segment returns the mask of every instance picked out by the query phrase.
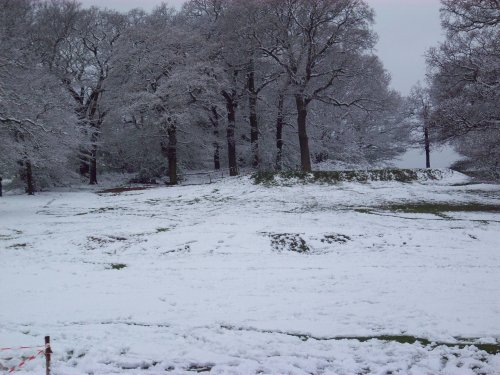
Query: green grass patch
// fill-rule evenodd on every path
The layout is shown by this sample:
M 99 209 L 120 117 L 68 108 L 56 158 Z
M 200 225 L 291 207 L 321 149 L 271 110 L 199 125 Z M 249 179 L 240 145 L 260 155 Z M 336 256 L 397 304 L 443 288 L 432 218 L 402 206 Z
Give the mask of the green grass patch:
M 402 344 L 418 344 L 433 348 L 441 346 L 445 346 L 451 348 L 457 348 L 462 349 L 469 346 L 472 346 L 493 355 L 500 353 L 500 343 L 497 342 L 489 344 L 483 343 L 478 343 L 478 338 L 472 338 L 456 337 L 456 342 L 449 342 L 433 341 L 425 338 L 409 335 L 385 335 L 363 336 L 343 336 L 323 337 L 291 332 L 268 330 L 262 330 L 254 328 L 237 327 L 229 325 L 222 325 L 221 328 L 234 331 L 252 331 L 262 333 L 270 333 L 286 335 L 298 338 L 303 341 L 313 340 L 318 341 L 329 341 L 352 340 L 363 342 L 367 342 L 372 340 L 376 340 L 388 342 L 394 342 Z
M 372 213 L 373 209 L 365 208 L 357 208 L 353 210 L 358 213 L 368 214 Z
M 500 343 L 490 344 L 475 343 L 476 339 L 460 339 L 460 342 L 454 343 L 433 341 L 423 338 L 407 335 L 381 335 L 379 336 L 351 337 L 336 337 L 335 340 L 340 340 L 344 339 L 351 340 L 357 340 L 361 342 L 366 342 L 372 340 L 377 340 L 391 342 L 396 342 L 402 344 L 413 344 L 418 343 L 424 346 L 432 346 L 430 347 L 444 346 L 452 348 L 457 347 L 462 349 L 468 346 L 473 346 L 490 354 L 496 354 L 500 353 Z
M 112 263 L 114 264 L 110 264 L 110 268 L 108 269 L 117 270 L 121 270 L 127 267 L 127 265 L 122 263 Z
M 379 208 L 396 212 L 423 214 L 434 214 L 438 215 L 447 212 L 481 212 L 500 213 L 500 205 L 475 203 L 442 203 L 425 202 L 421 203 L 395 204 L 384 206 Z M 355 211 L 361 212 L 361 210 L 357 210 Z
M 171 231 L 171 228 L 157 228 L 156 231 L 156 233 L 163 233 Z
M 436 202 L 417 202 L 415 203 L 402 203 L 386 205 L 382 206 L 354 208 L 354 212 L 365 214 L 384 215 L 388 212 L 411 214 L 427 214 L 434 215 L 440 218 L 448 220 L 457 220 L 447 214 L 454 213 L 500 213 L 500 205 L 494 204 L 470 203 L 458 203 Z M 485 224 L 489 224 L 492 220 L 472 220 Z M 402 218 L 417 220 L 419 217 L 404 217 Z
M 337 171 L 315 171 L 308 173 L 297 171 L 275 172 L 257 172 L 251 176 L 255 184 L 269 185 L 289 185 L 297 183 L 307 183 L 336 184 L 340 182 L 358 182 L 381 181 L 412 182 L 430 180 L 438 180 L 443 178 L 443 173 L 441 170 L 427 169 L 376 169 L 372 170 L 359 170 Z

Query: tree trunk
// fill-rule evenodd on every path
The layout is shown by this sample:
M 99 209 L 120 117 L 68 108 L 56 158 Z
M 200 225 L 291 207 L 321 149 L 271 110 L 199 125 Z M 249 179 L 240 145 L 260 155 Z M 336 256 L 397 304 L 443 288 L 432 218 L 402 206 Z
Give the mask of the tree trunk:
M 86 147 L 79 147 L 79 159 L 80 163 L 79 170 L 80 176 L 84 177 L 89 178 L 90 170 L 90 150 Z M 78 117 L 80 123 L 86 123 L 86 114 L 84 108 L 77 110 Z M 85 139 L 89 136 L 87 127 L 82 127 L 81 131 Z
M 219 170 L 221 169 L 220 156 L 220 146 L 218 142 L 215 142 L 214 145 L 214 170 L 220 171 Z
M 259 165 L 259 134 L 257 112 L 257 93 L 255 89 L 255 74 L 253 60 L 250 64 L 250 70 L 247 76 L 247 83 L 249 94 L 249 115 L 251 138 L 252 166 L 257 169 Z
M 219 115 L 217 111 L 217 108 L 214 106 L 211 111 L 212 111 L 212 116 L 211 121 L 213 126 L 214 144 L 213 142 L 214 150 L 214 169 L 217 170 L 221 170 L 220 155 L 219 132 Z
M 283 113 L 284 103 L 284 95 L 280 93 L 278 101 L 278 111 L 276 123 L 276 144 L 277 148 L 276 165 L 276 170 L 281 171 L 283 167 L 283 163 L 282 159 L 283 155 L 283 135 L 284 117 Z
M 426 163 L 426 168 L 431 168 L 430 159 L 430 147 L 429 130 L 427 126 L 425 126 L 424 131 L 425 145 Z
M 301 167 L 303 172 L 311 172 L 312 170 L 308 139 L 306 126 L 307 126 L 306 119 L 307 121 L 307 104 L 305 98 L 299 94 L 295 96 L 298 115 L 297 119 L 299 140 L 301 156 Z
M 89 157 L 89 185 L 97 185 L 97 151 L 98 147 L 97 143 L 102 122 L 103 119 L 101 114 L 98 113 L 98 105 L 100 84 L 99 82 L 98 88 L 92 93 L 90 101 L 91 101 L 89 108 L 89 118 L 92 129 L 91 140 L 91 149 Z
M 80 176 L 84 176 L 88 178 L 90 170 L 89 159 L 89 155 L 88 151 L 81 148 L 80 151 L 80 165 L 79 170 Z
M 236 141 L 235 137 L 236 119 L 236 103 L 233 97 L 226 94 L 224 95 L 226 99 L 226 103 L 228 119 L 227 134 L 228 152 L 229 172 L 230 176 L 237 176 L 238 174 L 237 158 L 236 153 Z
M 26 173 L 26 193 L 29 195 L 34 195 L 35 191 L 34 184 L 32 168 L 32 164 L 30 160 L 26 159 L 25 161 Z
M 76 115 L 78 119 L 79 126 L 81 126 L 80 130 L 86 139 L 88 135 L 86 127 L 82 126 L 87 120 L 87 112 L 88 108 L 84 105 L 85 91 L 82 89 L 80 93 L 72 88 L 69 80 L 63 79 L 62 82 L 64 86 L 68 89 L 71 95 L 76 102 L 77 107 L 75 110 Z M 80 160 L 79 172 L 80 176 L 88 178 L 90 170 L 89 165 L 89 153 L 87 149 L 83 147 L 79 147 L 79 162 Z
M 168 164 L 170 185 L 178 185 L 177 166 L 177 145 L 176 124 L 170 124 L 168 128 L 168 146 L 167 150 Z
M 98 183 L 97 180 L 97 137 L 98 139 L 97 131 L 93 131 L 92 137 L 91 141 L 92 143 L 88 161 L 89 169 L 89 184 L 91 185 L 95 185 Z

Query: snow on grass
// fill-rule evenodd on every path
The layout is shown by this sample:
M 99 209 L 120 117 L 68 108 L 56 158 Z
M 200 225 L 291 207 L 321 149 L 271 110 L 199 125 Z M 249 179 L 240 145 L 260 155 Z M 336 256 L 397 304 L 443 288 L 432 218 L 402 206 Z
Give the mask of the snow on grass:
M 203 186 L 171 187 L 103 193 L 89 191 L 46 193 L 33 197 L 10 196 L 0 199 L 0 347 L 19 345 L 39 345 L 47 333 L 53 338 L 54 374 L 145 374 L 206 372 L 240 374 L 310 373 L 349 374 L 500 374 L 500 327 L 497 320 L 500 312 L 500 212 L 499 185 L 431 184 L 384 182 L 266 187 L 252 184 L 249 178 L 241 177 Z M 28 363 L 23 373 L 41 373 L 44 358 Z M 0 352 L 0 366 L 12 366 L 17 359 Z

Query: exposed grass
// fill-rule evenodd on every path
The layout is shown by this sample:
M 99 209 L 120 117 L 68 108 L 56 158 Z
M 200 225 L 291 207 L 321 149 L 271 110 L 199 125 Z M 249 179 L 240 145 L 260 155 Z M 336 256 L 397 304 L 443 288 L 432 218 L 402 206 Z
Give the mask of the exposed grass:
M 14 245 L 7 246 L 7 248 L 12 249 L 17 249 L 26 248 L 30 245 L 26 243 L 18 243 L 16 244 L 12 244 Z
M 431 169 L 376 169 L 372 170 L 329 171 L 314 171 L 310 173 L 306 173 L 299 171 L 273 172 L 257 172 L 252 177 L 255 184 L 272 185 L 284 185 L 298 183 L 310 183 L 333 184 L 341 182 L 357 182 L 380 181 L 412 182 L 422 180 L 438 180 L 442 178 L 442 171 Z
M 268 235 L 271 240 L 271 245 L 273 249 L 278 252 L 287 251 L 302 253 L 309 253 L 310 249 L 305 240 L 299 234 L 281 233 L 268 233 Z
M 373 209 L 367 208 L 357 208 L 353 210 L 356 212 L 361 213 L 368 214 L 372 213 Z
M 178 247 L 174 249 L 164 251 L 160 254 L 165 255 L 176 254 L 189 253 L 192 251 L 191 246 L 188 244 L 187 244 L 182 247 Z
M 467 186 L 480 185 L 481 183 L 482 182 L 474 181 L 467 181 L 469 182 L 465 182 L 450 184 L 450 186 L 457 187 Z
M 380 207 L 380 208 L 391 211 L 408 213 L 427 214 L 439 214 L 447 212 L 485 212 L 500 213 L 500 205 L 475 203 L 451 203 L 429 202 L 423 202 L 421 203 L 396 204 Z
M 396 213 L 415 214 L 426 214 L 435 215 L 436 219 L 428 219 L 431 220 L 462 220 L 448 215 L 451 213 L 500 213 L 500 205 L 492 204 L 470 203 L 465 202 L 461 203 L 431 202 L 418 202 L 414 203 L 402 203 L 371 207 L 354 208 L 354 211 L 360 213 L 387 216 L 391 216 L 396 215 Z M 470 221 L 474 221 L 483 224 L 488 224 L 497 221 L 493 220 L 477 220 L 467 219 Z M 412 220 L 419 220 L 419 217 L 414 217 L 396 216 L 403 219 Z M 389 212 L 395 213 L 392 215 Z
M 112 263 L 114 264 L 110 264 L 110 268 L 108 269 L 117 270 L 121 270 L 127 267 L 127 265 L 122 263 Z
M 322 243 L 326 243 L 331 244 L 337 243 L 344 244 L 351 240 L 349 236 L 341 234 L 326 234 L 321 240 Z
M 424 346 L 428 346 L 433 348 L 443 346 L 462 349 L 468 346 L 473 346 L 480 350 L 487 352 L 489 354 L 500 354 L 500 343 L 497 342 L 492 344 L 477 343 L 475 338 L 469 338 L 457 337 L 455 343 L 448 342 L 432 341 L 428 339 L 410 335 L 385 335 L 363 336 L 345 336 L 323 337 L 297 333 L 280 331 L 266 330 L 262 330 L 254 328 L 238 327 L 228 325 L 224 325 L 220 327 L 227 330 L 242 331 L 251 331 L 255 332 L 281 334 L 296 337 L 303 341 L 313 340 L 318 341 L 329 341 L 352 340 L 363 342 L 367 342 L 371 340 L 378 340 L 388 342 L 394 342 L 402 344 L 420 344 Z
M 109 235 L 108 236 L 104 236 L 100 237 L 96 236 L 89 236 L 87 237 L 88 241 L 93 242 L 100 244 L 104 244 L 116 242 L 122 242 L 127 240 L 127 238 L 119 236 L 115 236 Z
M 186 368 L 186 371 L 193 372 L 202 373 L 206 372 L 210 372 L 215 365 L 210 363 L 208 364 L 189 364 L 191 365 Z
M 117 210 L 120 208 L 118 207 L 104 207 L 96 209 L 95 209 L 88 212 L 84 212 L 75 214 L 75 216 L 82 216 L 90 214 L 101 214 Z
M 15 235 L 19 235 L 23 234 L 23 231 L 19 230 L 9 230 L 9 231 L 14 233 L 6 234 L 0 234 L 0 240 L 3 241 L 13 240 L 15 237 Z
M 433 347 L 444 346 L 452 348 L 456 347 L 462 349 L 468 346 L 473 346 L 490 354 L 496 354 L 500 353 L 500 343 L 490 344 L 475 343 L 473 339 L 459 338 L 460 342 L 455 343 L 431 341 L 427 339 L 408 335 L 382 335 L 378 336 L 347 337 L 336 337 L 335 340 L 356 340 L 362 342 L 366 342 L 372 340 L 377 340 L 391 342 L 395 342 L 403 344 L 413 344 L 418 343 L 424 346 L 429 346 Z
M 146 187 L 142 186 L 144 187 L 120 187 L 109 189 L 104 190 L 96 192 L 99 194 L 120 194 L 125 192 L 136 191 L 140 191 L 144 190 L 151 189 L 151 187 Z
M 171 231 L 171 228 L 157 228 L 156 231 L 156 233 L 163 233 Z

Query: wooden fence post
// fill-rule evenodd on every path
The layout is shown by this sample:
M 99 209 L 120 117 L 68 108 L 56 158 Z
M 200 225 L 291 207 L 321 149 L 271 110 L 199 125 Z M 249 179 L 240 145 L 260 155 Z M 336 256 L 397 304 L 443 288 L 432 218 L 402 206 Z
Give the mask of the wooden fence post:
M 46 368 L 46 375 L 50 375 L 51 369 L 51 354 L 52 352 L 50 344 L 50 336 L 45 336 L 45 348 Z

